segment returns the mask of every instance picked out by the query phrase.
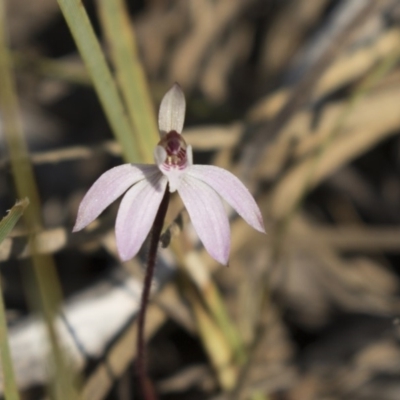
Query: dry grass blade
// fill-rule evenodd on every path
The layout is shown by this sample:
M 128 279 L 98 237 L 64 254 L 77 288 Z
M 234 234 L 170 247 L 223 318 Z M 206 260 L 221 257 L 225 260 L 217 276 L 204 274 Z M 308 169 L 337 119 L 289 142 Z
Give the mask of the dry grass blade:
M 171 244 L 175 253 L 179 258 L 179 264 L 183 269 L 185 296 L 188 298 L 197 323 L 197 328 L 205 348 L 216 371 L 219 383 L 224 390 L 228 390 L 232 388 L 234 383 L 237 365 L 243 364 L 246 357 L 242 341 L 226 310 L 221 298 L 219 291 L 203 262 L 194 251 L 190 251 L 184 252 L 182 246 L 176 242 Z
M 297 51 L 308 31 L 313 25 L 326 6 L 326 0 L 311 3 L 306 0 L 301 0 L 294 2 L 290 2 L 284 5 L 282 9 L 271 23 L 270 32 L 267 36 L 263 46 L 262 59 L 260 65 L 266 81 L 282 71 L 291 60 L 293 54 Z
M 332 61 L 342 50 L 356 30 L 356 28 L 375 12 L 377 4 L 367 0 L 358 10 L 350 21 L 346 21 L 346 25 L 336 36 L 332 43 L 323 53 L 313 67 L 308 70 L 307 74 L 296 86 L 291 92 L 284 105 L 273 118 L 268 127 L 268 137 L 274 139 L 281 130 L 295 113 L 304 105 L 308 102 L 315 86 Z M 249 146 L 246 156 L 248 160 L 246 163 L 247 169 L 259 162 L 264 147 L 265 139 L 265 130 L 263 129 L 258 135 L 257 139 Z
M 209 2 L 200 2 L 188 3 L 189 10 L 194 21 L 193 28 L 184 38 L 182 42 L 175 51 L 170 68 L 170 75 L 173 81 L 178 81 L 184 88 L 191 88 L 194 84 L 201 65 L 201 60 L 212 44 L 223 32 L 229 23 L 244 9 L 251 3 L 247 1 L 231 0 L 224 0 L 213 3 Z M 215 21 L 211 25 L 210 21 Z
M 78 247 L 82 246 L 88 248 L 94 249 L 100 247 L 99 240 L 112 230 L 112 222 L 108 220 L 89 231 L 78 234 L 73 234 L 70 230 L 63 227 L 56 228 L 42 231 L 31 238 L 27 235 L 20 235 L 6 238 L 0 245 L 0 261 L 6 261 L 12 259 L 22 259 L 30 257 L 36 254 L 40 255 L 52 254 L 68 247 Z M 34 247 L 34 252 L 31 246 L 33 242 Z
M 232 350 L 219 326 L 216 323 L 203 306 L 200 298 L 195 299 L 196 291 L 194 287 L 188 286 L 186 288 L 186 295 L 190 301 L 192 309 L 196 319 L 199 332 L 202 338 L 203 344 L 210 358 L 210 360 L 217 374 L 219 383 L 224 391 L 228 391 L 233 388 L 237 377 L 237 370 L 233 362 L 232 355 Z
M 361 154 L 378 142 L 388 136 L 395 133 L 395 128 L 400 125 L 400 118 L 394 106 L 388 109 L 384 108 L 389 117 L 384 122 L 388 125 L 383 125 L 381 119 L 375 126 L 365 125 L 355 126 L 353 132 L 349 132 L 345 135 L 338 136 L 346 127 L 347 120 L 354 108 L 370 88 L 379 81 L 382 77 L 394 64 L 400 55 L 396 52 L 381 63 L 364 85 L 357 89 L 348 104 L 344 105 L 343 109 L 334 122 L 332 128 L 321 143 L 316 155 L 312 156 L 293 168 L 275 189 L 272 198 L 272 213 L 276 218 L 280 218 L 293 210 L 301 200 L 304 193 L 334 171 L 356 156 Z M 392 90 L 390 102 L 394 100 L 392 96 L 397 96 L 399 90 Z M 368 105 L 367 99 L 364 106 Z M 371 116 L 368 112 L 364 115 Z
M 364 312 L 368 310 L 379 315 L 397 315 L 400 306 L 400 302 L 396 294 L 398 283 L 391 271 L 373 260 L 362 257 L 354 257 L 347 259 L 340 257 L 330 245 L 331 243 L 321 236 L 314 236 L 312 241 L 308 241 L 309 235 L 313 235 L 313 226 L 304 218 L 299 217 L 293 220 L 290 234 L 286 243 L 286 254 L 291 254 L 280 261 L 280 271 L 277 267 L 271 279 L 274 285 L 280 286 L 280 290 L 286 294 L 286 300 L 290 303 L 296 301 L 302 304 L 319 304 L 309 313 L 305 307 L 296 317 L 308 324 L 323 324 L 323 317 L 333 304 L 353 312 Z M 301 285 L 293 285 L 297 280 Z
M 340 226 L 331 228 L 327 227 L 320 227 L 314 226 L 312 231 L 310 237 L 304 237 L 310 244 L 315 242 L 317 238 L 323 240 L 329 247 L 338 251 L 347 251 L 356 252 L 360 251 L 364 253 L 382 253 L 386 252 L 397 253 L 400 251 L 400 232 L 398 227 L 387 227 L 383 226 L 375 228 L 344 226 Z
M 245 127 L 242 123 L 234 123 L 230 125 L 220 125 L 190 128 L 184 131 L 187 142 L 191 144 L 194 150 L 205 151 L 225 149 L 233 148 L 237 144 L 241 137 Z M 32 163 L 36 165 L 43 164 L 50 164 L 71 161 L 93 158 L 104 154 L 108 154 L 115 157 L 121 156 L 122 152 L 120 143 L 113 141 L 106 141 L 95 146 L 74 146 L 40 152 L 34 152 L 30 154 L 30 159 Z M 0 160 L 0 168 L 5 168 L 10 162 L 7 158 Z
M 103 400 L 115 382 L 123 373 L 127 368 L 135 356 L 135 350 L 133 344 L 136 340 L 136 330 L 137 326 L 132 323 L 121 337 L 112 347 L 106 356 L 104 362 L 100 364 L 87 380 L 84 386 L 82 394 L 83 399 L 90 400 Z M 166 314 L 157 307 L 149 304 L 148 313 L 148 322 L 146 325 L 146 337 L 149 337 L 165 322 Z
M 313 93 L 313 99 L 317 100 L 355 80 L 357 80 L 370 70 L 375 64 L 388 56 L 400 47 L 400 34 L 398 28 L 393 28 L 384 33 L 368 46 L 364 46 L 349 53 L 345 53 L 330 65 L 319 80 Z M 249 120 L 252 122 L 258 122 L 273 118 L 282 108 L 290 95 L 289 89 L 280 89 L 258 102 L 249 112 Z
M 236 383 L 235 389 L 231 394 L 229 399 L 243 399 L 252 398 L 258 393 L 269 393 L 278 391 L 293 384 L 297 377 L 297 371 L 293 368 L 287 366 L 293 355 L 293 350 L 291 347 L 287 332 L 283 324 L 278 310 L 270 303 L 268 306 L 264 308 L 263 313 L 259 318 L 260 323 L 250 356 L 248 364 L 243 369 Z

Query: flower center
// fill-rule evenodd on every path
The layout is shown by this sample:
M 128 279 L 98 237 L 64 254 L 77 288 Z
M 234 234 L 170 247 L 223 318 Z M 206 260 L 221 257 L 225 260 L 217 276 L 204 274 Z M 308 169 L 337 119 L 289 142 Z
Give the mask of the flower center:
M 158 144 L 164 148 L 167 154 L 167 156 L 163 164 L 169 168 L 173 167 L 177 167 L 181 169 L 185 167 L 187 163 L 187 157 L 186 150 L 187 146 L 185 141 L 180 134 L 175 131 L 171 131 L 163 137 Z

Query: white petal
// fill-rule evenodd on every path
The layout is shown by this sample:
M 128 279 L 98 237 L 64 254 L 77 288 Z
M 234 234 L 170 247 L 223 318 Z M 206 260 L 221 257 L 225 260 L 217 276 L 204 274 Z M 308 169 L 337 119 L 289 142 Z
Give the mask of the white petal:
M 169 132 L 173 130 L 178 133 L 182 132 L 185 116 L 186 103 L 184 95 L 179 85 L 176 82 L 173 87 L 166 93 L 162 100 L 160 105 L 158 123 L 160 132 L 162 136 Z
M 154 159 L 157 166 L 159 167 L 163 164 L 167 157 L 167 153 L 163 146 L 156 146 L 154 150 Z
M 185 172 L 185 170 L 181 170 L 174 168 L 173 168 L 168 171 L 162 169 L 163 174 L 167 177 L 169 184 L 169 189 L 170 193 L 174 193 L 179 187 L 181 184 L 181 179 Z
M 258 231 L 265 233 L 265 231 L 262 216 L 260 210 L 251 194 L 239 179 L 227 170 L 215 166 L 203 165 L 194 165 L 186 169 L 186 174 L 196 178 L 204 182 L 210 186 L 234 208 L 237 213 L 251 226 Z
M 191 145 L 187 145 L 186 153 L 187 159 L 187 165 L 189 166 L 193 165 L 193 150 Z
M 73 231 L 74 232 L 81 230 L 97 218 L 104 210 L 108 206 L 119 197 L 130 187 L 136 183 L 158 172 L 157 167 L 151 165 L 129 164 L 125 164 L 113 168 L 105 172 L 91 187 L 84 197 L 79 207 L 77 219 Z
M 194 227 L 205 248 L 214 259 L 225 266 L 228 262 L 230 247 L 230 233 L 229 222 L 223 205 L 219 197 L 211 187 L 201 181 L 191 176 L 185 174 L 182 177 L 178 191 L 189 214 Z
M 159 171 L 149 179 L 143 180 L 131 188 L 122 199 L 118 213 L 116 223 L 116 238 L 118 251 L 122 261 L 126 261 L 134 257 L 140 249 L 150 230 L 165 192 L 167 180 Z

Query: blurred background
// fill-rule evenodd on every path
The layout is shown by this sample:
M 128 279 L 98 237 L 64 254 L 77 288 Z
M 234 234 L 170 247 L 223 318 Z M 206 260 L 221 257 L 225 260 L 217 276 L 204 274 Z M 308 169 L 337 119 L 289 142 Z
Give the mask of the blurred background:
M 187 112 L 184 133 L 187 143 L 193 146 L 195 163 L 220 165 L 236 174 L 254 195 L 264 215 L 267 235 L 258 234 L 231 212 L 232 247 L 229 268 L 218 266 L 201 247 L 178 198 L 173 198 L 169 209 L 148 321 L 148 368 L 161 399 L 344 400 L 396 400 L 400 398 L 400 35 L 400 1 L 396 0 L 126 0 L 124 11 L 135 52 L 135 62 L 141 64 L 151 100 L 150 119 L 155 117 L 161 98 L 174 82 L 179 82 L 187 98 Z M 55 322 L 69 369 L 79 373 L 77 386 L 86 400 L 139 400 L 133 365 L 135 354 L 135 321 L 147 249 L 132 261 L 122 265 L 116 252 L 114 230 L 117 203 L 83 233 L 71 234 L 79 203 L 91 184 L 107 169 L 121 163 L 124 146 L 114 139 L 108 118 L 56 0 L 6 0 L 5 4 L 9 51 L 18 97 L 18 113 L 32 166 L 39 193 L 42 226 L 35 231 L 21 223 L 0 246 L 1 273 L 16 377 L 23 399 L 45 399 L 46 388 L 53 375 L 48 365 L 49 341 L 38 313 L 41 289 L 61 288 L 52 298 L 62 298 Z M 2 216 L 20 196 L 1 119 L 0 142 L 0 203 Z M 114 43 L 106 31 L 104 0 L 87 0 L 83 3 L 114 76 L 118 77 L 118 65 L 113 63 Z M 35 234 L 36 252 L 52 259 L 55 269 L 33 262 L 48 273 L 44 281 L 33 277 L 29 237 Z

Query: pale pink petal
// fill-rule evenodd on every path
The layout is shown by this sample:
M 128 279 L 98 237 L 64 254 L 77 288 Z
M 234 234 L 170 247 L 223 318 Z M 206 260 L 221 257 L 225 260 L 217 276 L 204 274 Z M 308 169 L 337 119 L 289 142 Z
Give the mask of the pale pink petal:
M 161 135 L 168 133 L 173 130 L 178 133 L 182 132 L 185 116 L 186 103 L 184 95 L 179 85 L 176 82 L 173 87 L 165 94 L 162 100 L 160 105 L 158 122 Z
M 230 233 L 229 222 L 223 205 L 219 197 L 211 187 L 201 181 L 191 176 L 185 174 L 182 177 L 178 191 L 189 214 L 193 225 L 197 233 L 205 248 L 214 259 L 225 266 L 228 262 L 230 247 Z
M 186 169 L 186 174 L 198 179 L 212 187 L 223 199 L 229 203 L 232 207 L 250 226 L 259 231 L 265 233 L 265 231 L 262 216 L 260 210 L 251 194 L 248 190 L 238 178 L 228 171 L 215 166 L 205 165 L 193 165 Z
M 121 202 L 116 221 L 116 238 L 118 251 L 122 261 L 126 261 L 134 257 L 140 249 L 152 226 L 160 204 L 164 195 L 167 183 L 167 178 L 163 176 L 161 172 L 157 171 L 150 179 L 146 179 L 139 182 L 126 193 Z
M 125 164 L 113 168 L 102 174 L 85 195 L 79 207 L 77 219 L 73 231 L 74 232 L 81 230 L 97 218 L 104 210 L 108 206 L 125 192 L 131 186 L 140 181 L 157 173 L 158 169 L 153 165 Z

